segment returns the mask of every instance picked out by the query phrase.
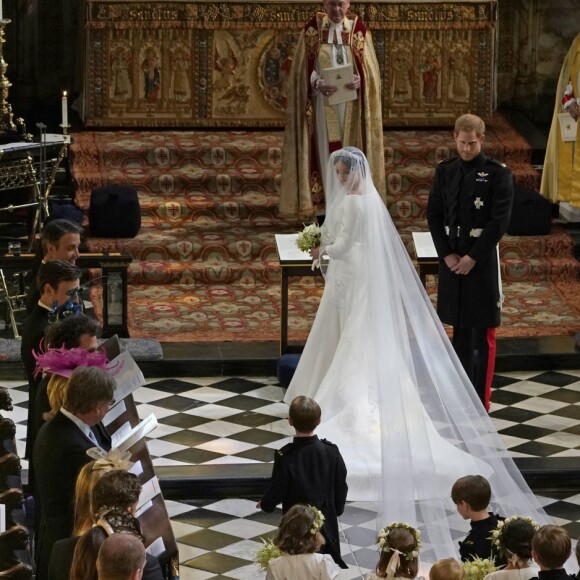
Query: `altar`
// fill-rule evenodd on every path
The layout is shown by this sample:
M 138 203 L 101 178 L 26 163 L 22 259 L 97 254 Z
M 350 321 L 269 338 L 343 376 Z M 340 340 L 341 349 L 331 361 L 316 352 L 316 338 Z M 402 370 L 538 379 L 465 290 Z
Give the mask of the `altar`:
M 238 127 L 242 128 L 283 127 L 286 102 L 286 84 L 296 43 L 303 25 L 322 4 L 281 0 L 258 2 L 191 0 L 87 0 L 84 99 L 84 121 L 88 127 Z M 383 120 L 385 127 L 451 126 L 458 115 L 471 111 L 487 119 L 494 105 L 495 51 L 497 0 L 429 1 L 418 2 L 385 0 L 381 2 L 355 1 L 349 11 L 359 14 L 371 32 L 381 71 Z

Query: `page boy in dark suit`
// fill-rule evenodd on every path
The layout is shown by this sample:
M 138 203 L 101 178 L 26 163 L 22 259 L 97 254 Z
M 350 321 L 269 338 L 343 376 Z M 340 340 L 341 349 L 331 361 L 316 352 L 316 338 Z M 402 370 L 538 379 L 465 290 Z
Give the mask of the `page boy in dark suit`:
M 532 542 L 532 556 L 534 560 L 540 568 L 540 570 L 537 577 L 530 580 L 575 580 L 577 576 L 569 575 L 564 567 L 566 562 L 570 556 L 572 548 L 570 536 L 564 528 L 554 525 L 544 525 L 534 535 Z
M 276 451 L 270 487 L 264 494 L 258 507 L 267 512 L 272 512 L 278 503 L 282 503 L 283 513 L 297 503 L 309 504 L 319 509 L 325 515 L 325 521 L 321 531 L 326 541 L 321 551 L 331 555 L 337 564 L 343 568 L 348 568 L 341 557 L 338 524 L 338 518 L 344 511 L 348 488 L 346 481 L 347 470 L 337 446 L 324 439 L 320 439 L 313 433 L 321 421 L 321 409 L 317 402 L 308 397 L 300 396 L 294 398 L 290 406 L 288 421 L 296 432 L 293 442 Z

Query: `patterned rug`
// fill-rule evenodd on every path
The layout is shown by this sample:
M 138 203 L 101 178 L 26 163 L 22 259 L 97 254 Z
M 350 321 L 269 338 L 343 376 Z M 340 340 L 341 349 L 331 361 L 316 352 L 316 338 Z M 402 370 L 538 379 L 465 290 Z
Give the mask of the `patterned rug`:
M 89 238 L 91 251 L 127 251 L 134 257 L 129 272 L 129 310 L 131 336 L 169 341 L 273 341 L 279 338 L 280 276 L 273 234 L 297 231 L 303 224 L 277 218 L 277 209 L 281 162 L 282 133 L 274 131 L 157 131 L 77 132 L 71 149 L 73 174 L 77 185 L 77 203 L 87 211 L 92 189 L 109 183 L 132 184 L 138 188 L 142 214 L 142 230 L 134 239 Z M 573 257 L 573 240 L 560 225 L 549 236 L 505 237 L 500 246 L 506 302 L 500 336 L 534 336 L 574 334 L 580 326 L 579 264 Z M 388 178 L 388 208 L 412 257 L 411 232 L 427 230 L 425 218 L 427 198 L 435 164 L 454 152 L 450 130 L 412 130 L 385 132 L 385 160 Z M 498 114 L 488 128 L 485 149 L 488 155 L 507 162 L 521 186 L 538 187 L 539 175 L 531 166 L 529 144 Z M 290 339 L 305 340 L 323 290 L 320 277 L 293 279 L 290 285 Z M 99 313 L 99 286 L 95 286 L 91 293 Z M 434 284 L 428 288 L 434 299 Z

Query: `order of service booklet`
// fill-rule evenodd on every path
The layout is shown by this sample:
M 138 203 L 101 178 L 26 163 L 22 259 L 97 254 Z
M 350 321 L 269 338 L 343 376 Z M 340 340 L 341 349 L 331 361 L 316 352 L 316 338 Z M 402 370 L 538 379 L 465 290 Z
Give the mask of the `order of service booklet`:
M 347 84 L 353 83 L 354 77 L 353 65 L 350 63 L 347 64 L 332 68 L 327 68 L 322 70 L 322 77 L 326 85 L 333 85 L 339 88 L 333 95 L 325 98 L 327 105 L 336 105 L 357 99 L 357 90 L 345 88 Z
M 563 142 L 575 142 L 577 133 L 577 123 L 571 116 L 571 115 L 567 112 L 557 114 L 559 119 L 562 138 Z

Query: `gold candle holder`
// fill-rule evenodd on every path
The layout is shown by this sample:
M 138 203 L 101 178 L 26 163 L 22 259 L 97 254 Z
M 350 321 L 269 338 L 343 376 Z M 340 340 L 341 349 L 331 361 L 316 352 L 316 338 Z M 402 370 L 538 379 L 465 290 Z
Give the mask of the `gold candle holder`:
M 62 128 L 63 136 L 63 141 L 65 145 L 70 145 L 71 143 L 71 136 L 68 132 L 68 131 L 71 126 L 70 124 L 65 125 L 63 124 L 58 125 Z

